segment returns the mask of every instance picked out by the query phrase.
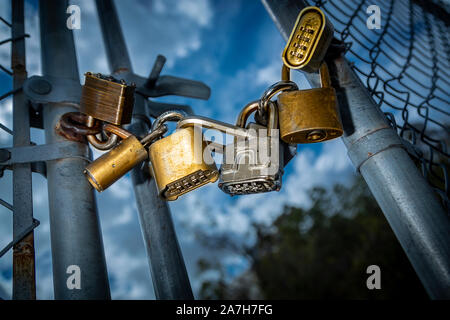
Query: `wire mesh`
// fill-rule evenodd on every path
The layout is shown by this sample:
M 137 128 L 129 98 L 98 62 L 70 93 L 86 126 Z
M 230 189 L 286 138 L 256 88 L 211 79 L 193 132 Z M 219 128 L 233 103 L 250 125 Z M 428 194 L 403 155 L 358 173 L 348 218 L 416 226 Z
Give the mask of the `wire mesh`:
M 422 171 L 425 177 L 440 196 L 445 207 L 449 208 L 449 182 L 448 172 L 449 154 L 448 150 L 450 113 L 449 107 L 450 85 L 450 59 L 449 34 L 450 12 L 448 3 L 438 0 L 429 1 L 421 0 L 337 0 L 323 1 L 307 0 L 308 4 L 322 8 L 334 25 L 336 37 L 345 43 L 346 55 L 354 70 L 366 87 L 374 100 L 386 115 L 391 124 L 406 143 L 408 152 Z M 369 29 L 366 22 L 374 12 L 366 10 L 372 5 L 377 5 L 380 9 L 380 29 Z

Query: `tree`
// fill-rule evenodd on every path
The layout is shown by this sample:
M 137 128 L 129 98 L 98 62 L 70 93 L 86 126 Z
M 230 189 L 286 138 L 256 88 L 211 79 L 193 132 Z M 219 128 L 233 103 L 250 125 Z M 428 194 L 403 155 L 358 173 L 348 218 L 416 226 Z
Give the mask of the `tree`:
M 221 270 L 220 280 L 204 282 L 200 295 L 204 298 L 223 298 L 310 299 L 350 299 L 427 298 L 425 291 L 406 256 L 377 204 L 362 179 L 358 178 L 350 187 L 336 185 L 329 191 L 322 188 L 314 188 L 310 193 L 312 205 L 309 209 L 285 207 L 283 213 L 270 225 L 253 225 L 257 236 L 255 243 L 247 248 L 242 248 L 250 262 L 249 270 L 233 281 L 228 283 L 224 279 L 223 266 L 209 266 L 203 262 L 203 271 L 213 268 Z M 378 265 L 381 270 L 381 290 L 369 290 L 365 282 L 370 275 L 365 272 L 369 265 Z M 228 241 L 227 248 L 236 248 L 232 238 L 223 239 L 219 242 Z M 208 239 L 209 244 L 217 243 Z M 258 293 L 254 294 L 257 287 Z

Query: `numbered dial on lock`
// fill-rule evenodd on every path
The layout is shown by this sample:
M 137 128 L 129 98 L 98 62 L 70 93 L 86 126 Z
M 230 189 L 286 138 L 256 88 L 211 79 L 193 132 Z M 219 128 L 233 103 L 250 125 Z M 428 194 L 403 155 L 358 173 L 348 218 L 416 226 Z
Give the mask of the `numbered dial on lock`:
M 282 55 L 283 62 L 288 67 L 292 69 L 300 69 L 306 72 L 314 72 L 318 70 L 332 39 L 334 30 L 332 25 L 319 8 L 315 7 L 306 7 L 299 14 L 289 39 Z
M 134 96 L 135 86 L 126 84 L 124 80 L 118 80 L 111 76 L 105 76 L 99 73 L 95 74 L 89 72 L 85 74 L 85 83 L 82 88 L 82 94 L 80 104 L 80 112 L 99 120 L 117 125 L 128 124 L 131 120 L 134 103 Z

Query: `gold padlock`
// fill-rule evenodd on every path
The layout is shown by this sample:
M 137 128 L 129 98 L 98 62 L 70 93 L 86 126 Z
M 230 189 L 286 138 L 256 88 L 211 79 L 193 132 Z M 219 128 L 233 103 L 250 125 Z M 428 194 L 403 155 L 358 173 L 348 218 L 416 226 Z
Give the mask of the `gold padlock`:
M 153 143 L 149 148 L 149 155 L 151 172 L 154 178 L 158 188 L 159 194 L 163 199 L 171 201 L 186 193 L 204 185 L 210 182 L 215 182 L 218 178 L 218 171 L 214 162 L 208 164 L 203 160 L 203 151 L 207 145 L 205 141 L 201 139 L 202 146 L 198 149 L 202 152 L 201 156 L 193 154 L 195 149 L 194 128 L 193 127 L 178 129 L 173 133 Z M 154 126 L 160 125 L 157 121 L 154 122 Z M 159 119 L 165 118 L 163 114 Z M 178 120 L 182 119 L 181 115 Z M 171 120 L 176 120 L 172 117 Z
M 294 69 L 300 69 L 306 72 L 316 72 L 319 68 L 333 37 L 334 29 L 331 23 L 320 9 L 312 6 L 304 8 L 299 14 L 286 46 L 282 54 L 283 63 L 289 68 Z
M 287 143 L 311 143 L 320 142 L 340 137 L 343 133 L 343 129 L 339 114 L 335 89 L 331 86 L 328 68 L 326 63 L 322 63 L 320 70 L 321 88 L 316 88 L 304 90 L 296 90 L 283 92 L 278 95 L 277 99 L 279 114 L 280 138 Z M 288 81 L 290 76 L 289 70 L 285 69 L 282 73 L 284 81 Z
M 167 131 L 167 126 L 162 126 L 154 130 L 140 141 L 132 134 L 121 128 L 110 125 L 106 125 L 104 128 L 107 132 L 113 133 L 123 139 L 118 145 L 91 163 L 85 168 L 84 172 L 88 180 L 99 193 L 106 189 L 128 172 L 140 163 L 148 158 L 147 148 L 145 148 L 147 144 L 152 142 Z
M 85 83 L 82 88 L 82 92 L 80 104 L 80 112 L 99 120 L 117 125 L 128 124 L 131 120 L 134 103 L 134 94 L 135 86 L 126 84 L 123 80 L 119 81 L 111 76 L 106 76 L 99 74 L 94 74 L 89 72 L 85 74 Z

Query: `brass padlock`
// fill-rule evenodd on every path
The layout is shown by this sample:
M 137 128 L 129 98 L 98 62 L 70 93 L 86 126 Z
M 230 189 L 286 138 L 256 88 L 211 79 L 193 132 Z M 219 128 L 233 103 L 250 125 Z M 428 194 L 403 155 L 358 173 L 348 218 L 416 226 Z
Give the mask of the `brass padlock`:
M 119 81 L 111 76 L 106 76 L 99 74 L 94 74 L 89 72 L 85 74 L 85 83 L 82 88 L 82 92 L 80 104 L 80 112 L 99 120 L 118 125 L 127 124 L 131 122 L 132 113 L 134 104 L 134 94 L 135 86 L 126 84 L 123 80 Z
M 206 147 L 206 142 L 201 138 L 201 155 L 195 154 L 195 150 L 194 127 L 178 129 L 173 133 L 153 143 L 149 148 L 149 155 L 151 172 L 155 180 L 160 195 L 163 199 L 171 201 L 186 193 L 211 182 L 215 182 L 218 178 L 218 171 L 214 161 L 210 164 L 206 163 L 203 158 L 203 151 Z M 163 114 L 154 122 L 154 126 L 158 126 L 170 117 Z M 180 120 L 184 117 L 181 115 L 170 118 L 170 120 Z
M 161 126 L 139 141 L 135 136 L 123 129 L 107 124 L 104 128 L 109 132 L 116 134 L 123 139 L 121 142 L 109 151 L 91 163 L 85 168 L 84 172 L 88 180 L 95 189 L 99 192 L 103 191 L 140 163 L 148 158 L 146 145 L 152 142 L 167 131 L 167 126 Z
M 279 114 L 280 138 L 287 143 L 311 143 L 320 142 L 340 137 L 343 133 L 343 129 L 338 109 L 335 89 L 331 86 L 328 68 L 325 62 L 320 67 L 321 88 L 316 88 L 304 90 L 300 90 L 286 91 L 279 94 L 277 99 Z M 289 72 L 283 72 L 284 81 L 289 80 Z M 270 95 L 265 98 L 270 100 Z
M 294 69 L 300 69 L 306 72 L 316 72 L 319 68 L 333 37 L 334 29 L 331 23 L 320 9 L 316 7 L 305 7 L 299 14 L 286 46 L 282 54 L 283 63 L 289 68 Z

